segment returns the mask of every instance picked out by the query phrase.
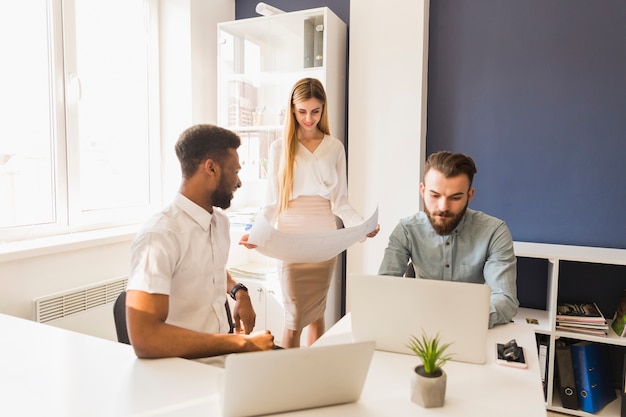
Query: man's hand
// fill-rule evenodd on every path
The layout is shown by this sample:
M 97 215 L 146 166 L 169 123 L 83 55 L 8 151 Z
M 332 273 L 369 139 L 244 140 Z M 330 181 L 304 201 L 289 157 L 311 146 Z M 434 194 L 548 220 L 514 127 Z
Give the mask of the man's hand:
M 263 331 L 259 331 L 245 336 L 248 342 L 247 347 L 249 351 L 267 350 L 271 350 L 275 348 L 274 341 L 274 337 L 268 329 Z
M 254 328 L 256 320 L 256 314 L 252 306 L 249 294 L 245 291 L 239 290 L 236 294 L 236 300 L 233 312 L 233 319 L 235 326 L 235 333 L 238 334 L 242 333 L 246 334 L 250 334 Z

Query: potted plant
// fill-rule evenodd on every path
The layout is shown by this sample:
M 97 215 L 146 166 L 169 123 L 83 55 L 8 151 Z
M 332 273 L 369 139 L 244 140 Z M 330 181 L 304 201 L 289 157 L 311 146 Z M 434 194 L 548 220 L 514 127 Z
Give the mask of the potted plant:
M 453 357 L 445 352 L 451 344 L 441 342 L 438 334 L 434 337 L 430 337 L 423 332 L 420 339 L 412 335 L 407 345 L 414 353 L 421 360 L 422 364 L 415 367 L 411 380 L 411 400 L 425 408 L 439 407 L 443 406 L 445 395 L 447 377 L 442 368 L 445 363 Z

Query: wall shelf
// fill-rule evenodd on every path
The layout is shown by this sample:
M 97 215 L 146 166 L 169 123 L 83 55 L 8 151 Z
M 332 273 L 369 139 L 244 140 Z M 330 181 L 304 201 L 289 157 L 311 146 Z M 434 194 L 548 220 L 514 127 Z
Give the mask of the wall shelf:
M 595 414 L 564 408 L 561 402 L 555 366 L 555 341 L 561 338 L 576 341 L 590 341 L 599 343 L 622 350 L 621 359 L 626 351 L 626 338 L 617 336 L 611 328 L 607 337 L 601 337 L 557 330 L 556 325 L 557 306 L 559 302 L 574 302 L 585 301 L 592 302 L 603 301 L 602 312 L 610 325 L 621 293 L 626 287 L 626 250 L 620 249 L 561 245 L 523 242 L 514 242 L 515 252 L 519 262 L 523 258 L 547 260 L 545 309 L 540 309 L 520 307 L 514 321 L 532 326 L 536 334 L 549 336 L 547 362 L 547 390 L 546 407 L 550 410 L 578 416 L 603 416 L 620 417 L 621 396 Z M 525 285 L 525 277 L 518 276 L 518 289 Z M 612 363 L 611 368 L 619 369 L 621 376 L 622 363 Z M 528 324 L 527 318 L 536 320 L 539 324 Z M 574 295 L 580 296 L 582 300 L 569 300 Z M 591 271 L 598 271 L 592 276 L 585 276 Z M 577 276 L 578 270 L 583 276 Z M 608 270 L 610 275 L 604 275 Z

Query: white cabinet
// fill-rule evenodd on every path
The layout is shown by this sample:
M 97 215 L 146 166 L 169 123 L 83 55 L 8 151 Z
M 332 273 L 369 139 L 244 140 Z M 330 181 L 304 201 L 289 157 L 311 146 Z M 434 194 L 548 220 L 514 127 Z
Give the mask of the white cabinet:
M 249 278 L 243 278 L 233 274 L 234 279 L 247 287 L 256 316 L 255 330 L 269 329 L 275 338 L 275 343 L 280 344 L 281 339 L 284 326 L 284 311 L 279 283 L 275 277 L 269 276 L 265 279 Z M 231 308 L 231 312 L 234 307 L 234 301 L 229 296 L 229 301 Z
M 561 338 L 573 341 L 584 340 L 606 344 L 613 351 L 611 368 L 621 376 L 622 362 L 626 348 L 626 338 L 619 337 L 610 328 L 608 337 L 601 337 L 561 331 L 556 329 L 557 306 L 559 302 L 602 302 L 601 309 L 610 324 L 622 291 L 626 288 L 626 250 L 605 248 L 545 244 L 521 242 L 515 242 L 515 251 L 518 258 L 518 272 L 520 263 L 530 260 L 545 260 L 545 275 L 538 281 L 533 281 L 533 290 L 540 294 L 546 294 L 545 308 L 520 308 L 514 321 L 521 323 L 536 320 L 538 324 L 530 324 L 537 334 L 546 335 L 549 340 L 548 344 L 547 367 L 548 368 L 546 405 L 549 410 L 580 416 L 605 416 L 620 417 L 621 399 L 619 393 L 617 399 L 595 414 L 564 408 L 560 399 L 555 364 L 555 341 Z M 522 289 L 527 283 L 526 278 L 518 273 L 518 289 Z

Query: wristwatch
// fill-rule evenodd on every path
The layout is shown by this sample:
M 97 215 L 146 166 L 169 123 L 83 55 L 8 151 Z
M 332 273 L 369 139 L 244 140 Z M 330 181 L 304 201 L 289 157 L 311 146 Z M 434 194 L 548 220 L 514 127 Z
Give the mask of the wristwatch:
M 233 300 L 236 300 L 236 294 L 239 290 L 243 290 L 247 292 L 248 292 L 248 288 L 244 285 L 240 283 L 236 283 L 232 288 L 230 292 L 230 295 Z

